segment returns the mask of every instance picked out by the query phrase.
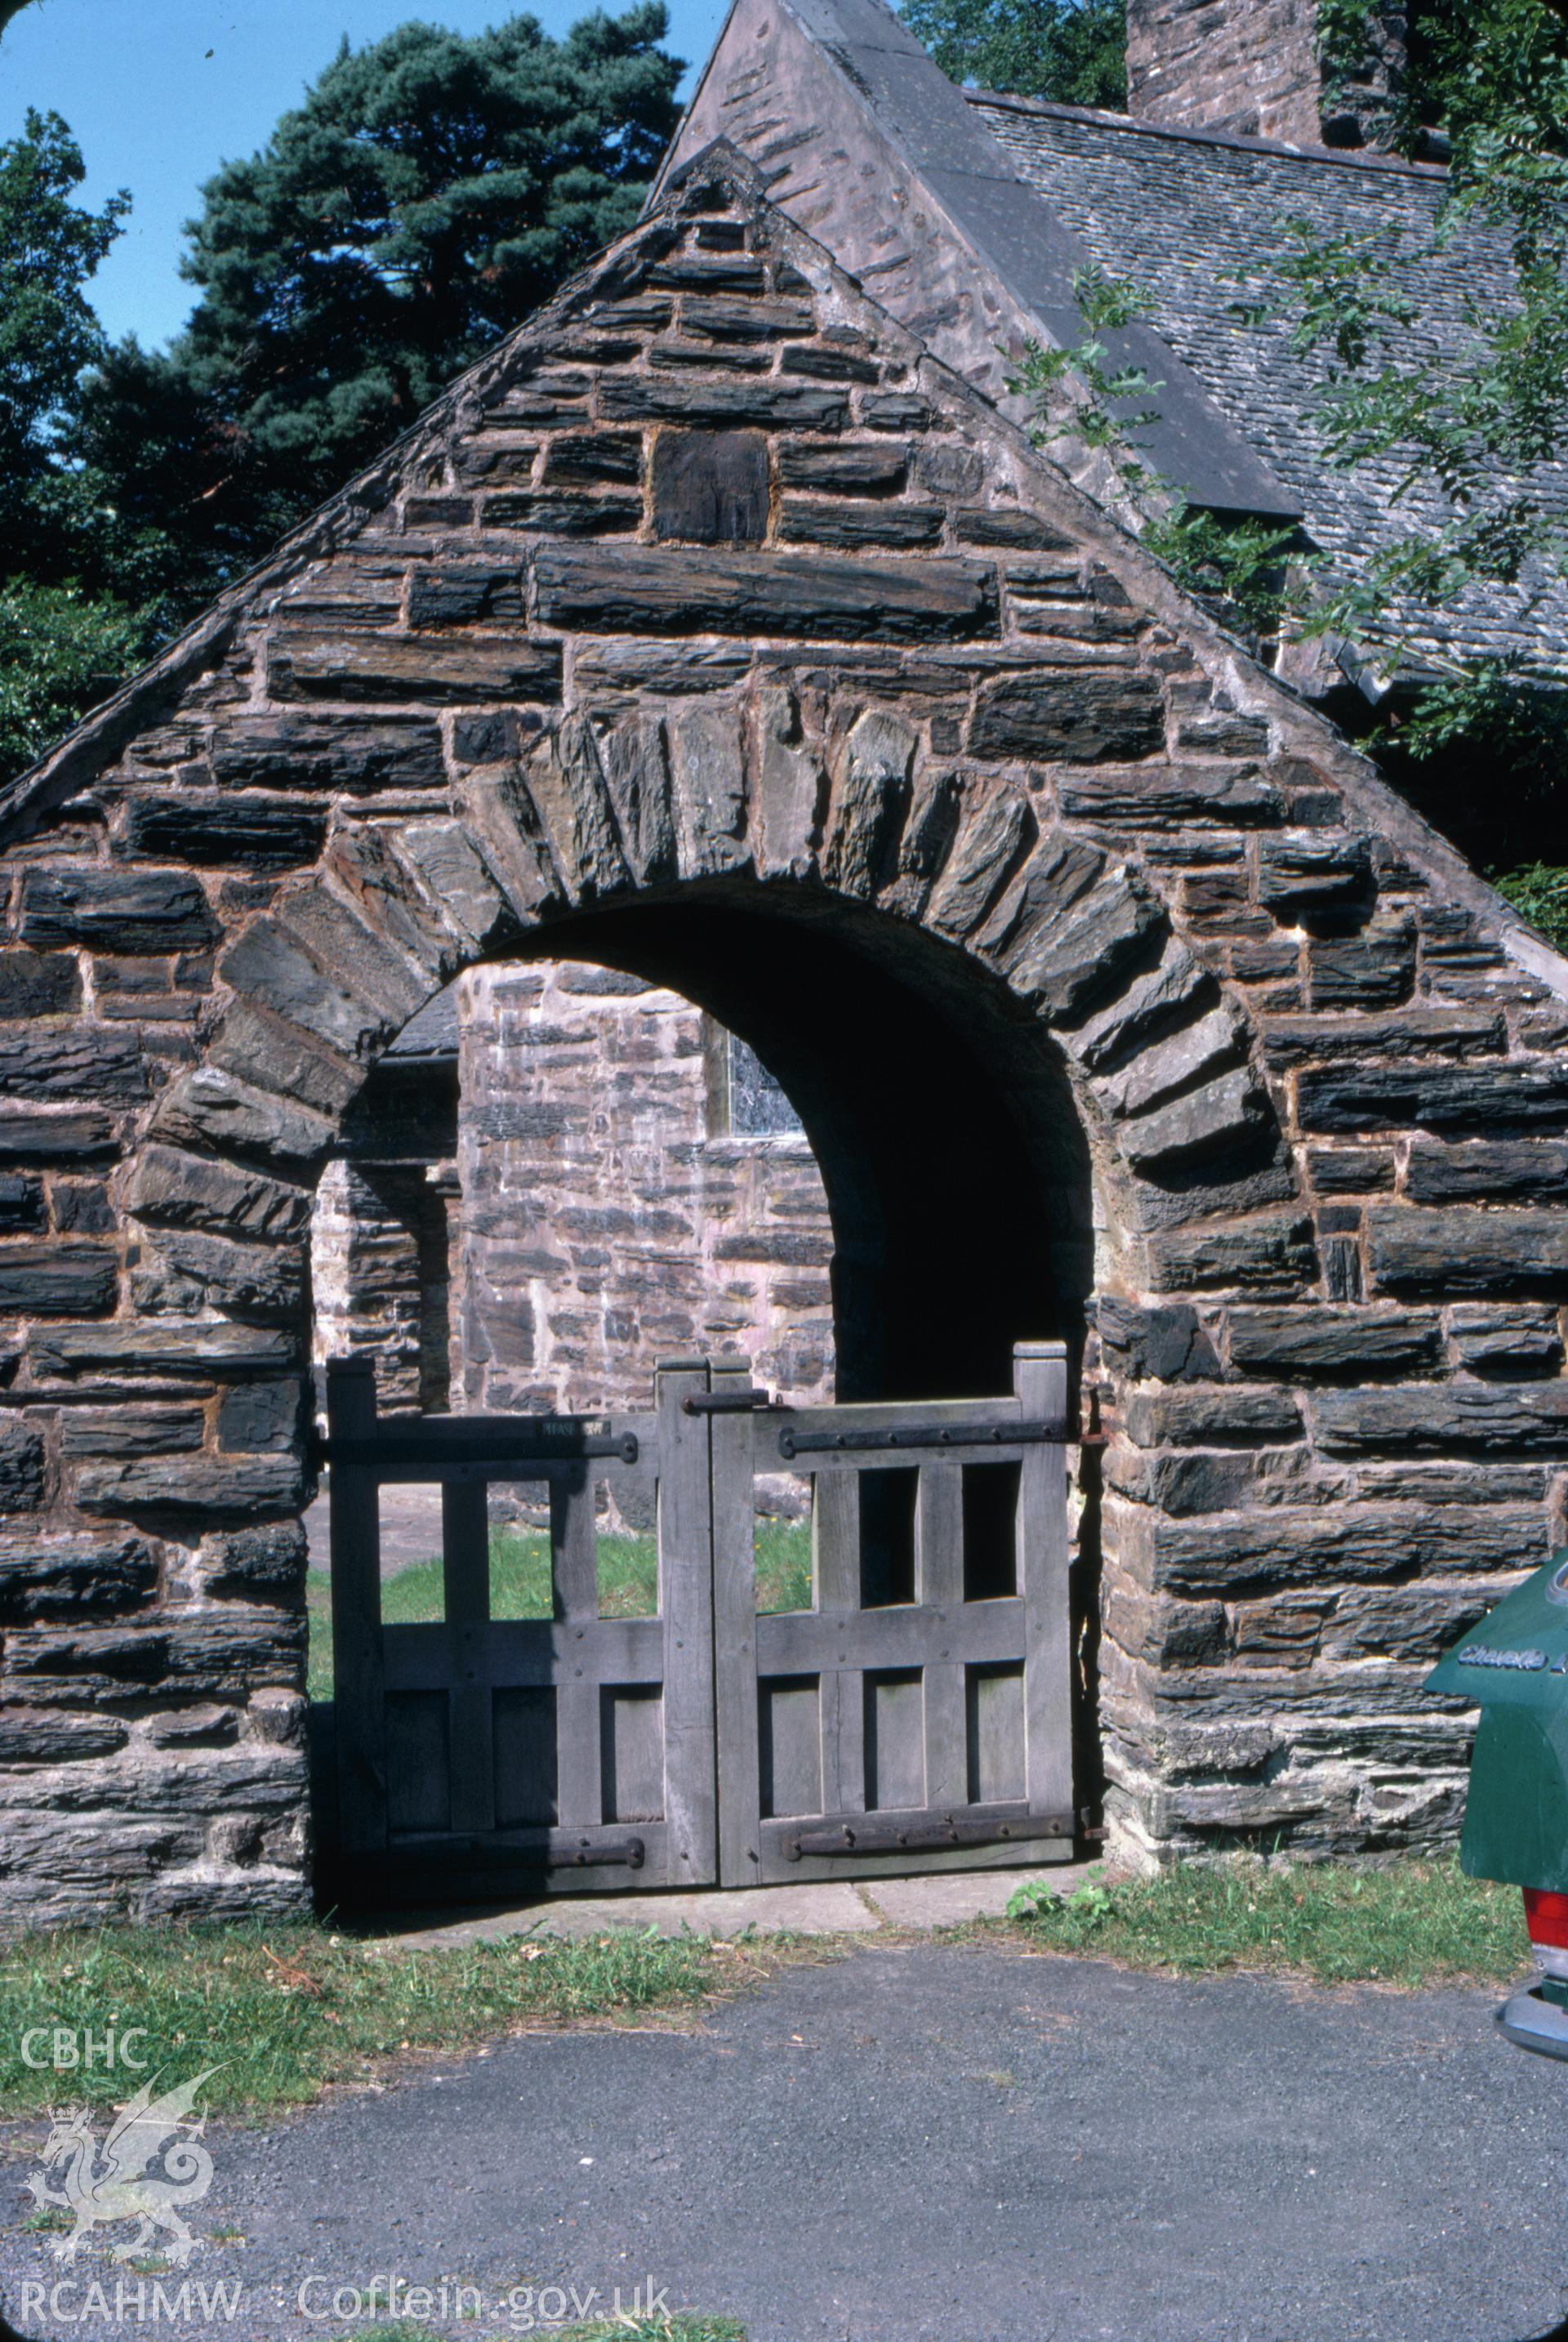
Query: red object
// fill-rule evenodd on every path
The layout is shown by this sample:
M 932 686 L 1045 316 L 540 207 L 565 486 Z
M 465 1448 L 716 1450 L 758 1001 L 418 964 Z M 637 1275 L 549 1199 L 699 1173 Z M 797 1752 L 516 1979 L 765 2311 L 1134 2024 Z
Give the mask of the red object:
M 1532 1944 L 1568 1951 L 1568 1894 L 1524 1888 L 1523 1895 L 1528 1936 Z

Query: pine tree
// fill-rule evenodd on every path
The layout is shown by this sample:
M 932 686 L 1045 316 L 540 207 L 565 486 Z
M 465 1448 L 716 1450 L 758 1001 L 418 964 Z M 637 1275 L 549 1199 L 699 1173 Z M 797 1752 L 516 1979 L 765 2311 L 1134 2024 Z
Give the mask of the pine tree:
M 35 578 L 72 576 L 79 565 L 77 483 L 65 455 L 80 375 L 103 351 L 105 338 L 85 288 L 116 236 L 130 199 L 121 193 L 96 214 L 72 201 L 85 174 L 81 152 L 63 119 L 29 110 L 23 135 L 0 145 L 0 578 L 20 570 Z
M 275 537 L 385 448 L 462 369 L 540 305 L 574 267 L 631 224 L 678 117 L 674 95 L 683 65 L 659 47 L 668 24 L 662 0 L 641 0 L 619 18 L 594 13 L 556 41 L 524 15 L 473 38 L 415 22 L 356 52 L 346 45 L 257 155 L 225 166 L 206 186 L 184 269 L 201 295 L 186 329 L 165 355 L 122 343 L 88 388 L 80 451 L 131 529 L 171 528 L 187 606 L 264 552 Z
M 112 525 L 67 451 L 82 372 L 103 353 L 103 335 L 85 289 L 117 235 L 130 199 L 122 193 L 95 213 L 73 201 L 85 174 L 80 149 L 59 115 L 29 111 L 23 135 L 0 145 L 0 777 L 43 750 L 136 661 L 149 641 L 148 615 L 130 597 L 105 586 L 105 555 Z

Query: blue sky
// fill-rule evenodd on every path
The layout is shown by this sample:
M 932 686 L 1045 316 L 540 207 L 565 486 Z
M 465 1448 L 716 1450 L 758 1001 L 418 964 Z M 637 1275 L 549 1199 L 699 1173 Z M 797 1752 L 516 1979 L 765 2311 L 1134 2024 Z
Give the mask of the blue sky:
M 194 295 L 177 272 L 184 223 L 199 208 L 198 187 L 225 160 L 254 151 L 330 60 L 345 33 L 358 46 L 414 16 L 474 34 L 515 12 L 500 0 L 33 0 L 0 39 L 0 140 L 17 135 L 29 105 L 62 114 L 81 144 L 89 173 L 83 198 L 96 205 L 119 186 L 129 188 L 135 207 L 91 288 L 100 315 L 112 335 L 133 330 L 149 345 L 165 341 L 182 325 Z M 670 47 L 695 65 L 705 60 L 723 20 L 725 0 L 670 0 Z M 588 10 L 592 0 L 538 0 L 528 9 L 554 35 Z

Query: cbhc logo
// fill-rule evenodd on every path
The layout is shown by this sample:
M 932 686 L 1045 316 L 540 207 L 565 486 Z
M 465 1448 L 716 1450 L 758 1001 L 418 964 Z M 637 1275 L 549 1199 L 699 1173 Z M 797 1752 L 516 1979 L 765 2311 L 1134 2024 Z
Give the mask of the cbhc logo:
M 32 2070 L 89 2070 L 100 2063 L 109 2070 L 118 2067 L 139 2072 L 146 2070 L 148 2060 L 135 2052 L 147 2038 L 146 2027 L 132 2027 L 120 2033 L 113 2025 L 98 2035 L 89 2027 L 35 2027 L 24 2033 L 21 2042 L 21 2060 Z M 38 2054 L 41 2045 L 47 2045 L 47 2054 Z

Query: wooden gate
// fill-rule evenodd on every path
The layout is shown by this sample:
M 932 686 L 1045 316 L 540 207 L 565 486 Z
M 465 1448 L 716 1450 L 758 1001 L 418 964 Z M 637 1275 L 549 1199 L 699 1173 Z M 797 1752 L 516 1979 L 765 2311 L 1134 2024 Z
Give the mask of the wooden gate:
M 706 1424 L 683 1404 L 708 1387 L 705 1362 L 660 1368 L 653 1415 L 608 1418 L 545 1416 L 378 1418 L 369 1362 L 344 1361 L 327 1369 L 335 1676 L 336 1887 L 351 1897 L 423 1901 L 480 1895 L 704 1886 L 716 1877 L 709 1465 Z M 441 1483 L 443 1616 L 437 1623 L 382 1621 L 378 1489 L 393 1483 Z M 547 1506 L 552 1617 L 493 1617 L 486 1487 L 500 1481 L 531 1485 Z M 600 1616 L 595 1503 L 603 1483 L 624 1516 L 657 1519 L 657 1613 L 645 1617 Z
M 1074 1841 L 1065 1471 L 1066 1353 L 1056 1344 L 1020 1346 L 1010 1398 L 742 1411 L 744 1376 L 721 1368 L 713 1375 L 716 1724 L 721 1756 L 719 1873 L 724 1886 L 1069 1859 Z M 812 1606 L 768 1614 L 755 1608 L 756 1493 L 784 1474 L 808 1483 L 812 1543 Z
M 1064 1452 L 1065 1357 L 1061 1345 L 1018 1349 L 1013 1394 L 999 1398 L 791 1409 L 772 1406 L 738 1365 L 683 1362 L 660 1367 L 650 1416 L 378 1418 L 369 1363 L 340 1362 L 328 1368 L 337 1851 L 334 1891 L 394 1901 L 777 1881 L 1067 1859 L 1074 1837 Z M 442 1617 L 414 1624 L 382 1619 L 378 1488 L 389 1482 L 442 1484 Z M 548 1529 L 550 1616 L 493 1616 L 487 1486 L 503 1481 L 530 1485 Z M 596 1558 L 601 1487 L 621 1518 L 656 1523 L 657 1608 L 649 1616 L 602 1617 Z M 757 1526 L 774 1521 L 811 1557 L 784 1607 L 758 1610 Z

